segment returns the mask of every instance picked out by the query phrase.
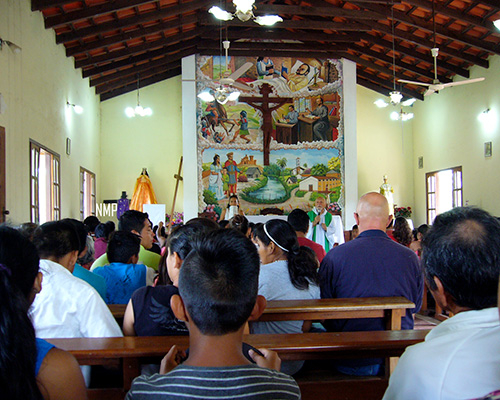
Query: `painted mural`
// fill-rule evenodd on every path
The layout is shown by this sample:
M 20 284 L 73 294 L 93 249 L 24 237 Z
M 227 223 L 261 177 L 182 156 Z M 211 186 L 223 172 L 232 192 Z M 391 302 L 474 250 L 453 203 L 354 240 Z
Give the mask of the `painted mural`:
M 237 100 L 224 102 L 197 99 L 199 190 L 199 212 L 213 212 L 220 216 L 222 210 L 228 206 L 230 195 L 237 194 L 241 210 L 247 215 L 259 214 L 266 208 L 278 208 L 286 214 L 297 207 L 309 211 L 317 196 L 323 196 L 329 201 L 331 210 L 341 211 L 343 207 L 344 154 L 342 91 L 342 64 L 336 60 L 323 60 L 311 58 L 255 57 L 230 57 L 226 70 L 224 57 L 197 56 L 197 93 L 207 92 L 216 95 L 226 87 L 225 95 L 234 90 L 242 92 Z M 241 68 L 246 71 L 231 85 L 220 85 L 219 78 Z

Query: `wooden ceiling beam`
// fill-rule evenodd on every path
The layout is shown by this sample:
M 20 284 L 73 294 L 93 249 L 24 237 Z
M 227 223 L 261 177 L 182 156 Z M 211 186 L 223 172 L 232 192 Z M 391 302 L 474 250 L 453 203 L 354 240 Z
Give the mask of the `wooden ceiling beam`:
M 464 21 L 468 23 L 477 27 L 485 28 L 494 33 L 495 28 L 492 22 L 488 20 L 468 14 L 465 14 L 456 9 L 449 7 L 444 6 L 440 4 L 435 4 L 435 11 L 440 14 L 453 19 L 458 20 Z M 406 3 L 432 11 L 432 2 L 427 0 L 405 0 Z
M 196 15 L 192 15 L 185 17 L 176 19 L 168 22 L 164 22 L 145 28 L 139 28 L 133 31 L 129 31 L 115 35 L 103 39 L 99 39 L 76 46 L 67 48 L 66 53 L 67 57 L 77 55 L 108 46 L 138 38 L 159 33 L 169 29 L 177 29 L 186 24 L 193 24 L 197 22 L 197 18 Z M 198 30 L 194 30 L 191 32 L 201 32 Z
M 430 49 L 427 55 L 426 55 L 415 50 L 408 48 L 404 46 L 399 45 L 396 47 L 396 51 L 401 54 L 404 54 L 417 60 L 430 64 L 432 69 L 433 61 L 430 51 Z M 452 74 L 457 74 L 466 78 L 470 78 L 470 73 L 468 70 L 461 68 L 442 60 L 438 60 L 439 65 L 437 66 L 441 69 L 448 71 Z M 376 44 L 386 48 L 392 50 L 392 42 L 386 40 L 372 35 L 362 34 L 365 36 L 362 38 L 371 44 Z
M 405 70 L 409 71 L 418 75 L 426 78 L 430 80 L 434 80 L 433 74 L 431 70 L 421 68 L 411 64 L 404 62 L 396 56 L 396 66 Z M 392 57 L 383 54 L 361 46 L 355 45 L 350 45 L 350 49 L 360 53 L 379 60 L 392 65 Z M 438 75 L 438 79 L 443 83 L 451 82 L 452 80 L 443 75 Z M 402 79 L 407 79 L 407 77 L 403 77 Z
M 263 50 L 265 51 L 272 50 L 279 52 L 284 51 L 302 51 L 305 53 L 313 51 L 314 52 L 332 51 L 335 52 L 347 51 L 347 45 L 336 45 L 325 47 L 324 45 L 313 42 L 299 43 L 283 43 L 261 42 L 256 43 L 250 42 L 234 42 L 230 44 L 229 53 L 231 55 L 233 50 L 252 50 L 256 54 Z M 203 48 L 219 49 L 219 42 L 204 40 L 198 46 L 199 50 Z
M 144 4 L 151 3 L 151 0 L 115 0 L 115 1 L 85 8 L 78 10 L 68 12 L 64 14 L 45 17 L 45 28 L 50 28 L 57 27 L 90 18 L 94 18 L 102 15 L 135 7 Z
M 266 56 L 293 57 L 301 59 L 304 58 L 324 58 L 326 59 L 331 58 L 338 59 L 342 57 L 341 55 L 330 52 L 311 52 L 305 53 L 302 51 L 284 51 L 277 54 L 277 51 L 273 49 L 274 50 L 265 50 L 259 51 L 259 56 Z M 255 57 L 255 50 L 233 50 L 231 52 L 232 56 Z M 203 55 L 220 55 L 219 50 L 213 49 L 199 49 L 199 53 Z
M 446 46 L 440 48 L 440 54 L 446 54 L 452 57 L 457 58 L 464 61 L 472 64 L 476 64 L 484 68 L 488 68 L 489 62 L 479 57 L 473 56 L 468 54 L 451 48 Z M 419 45 L 425 47 L 429 49 L 433 48 L 434 46 L 433 42 L 424 38 L 420 38 L 415 35 L 408 33 L 398 29 L 394 29 L 394 33 L 396 37 L 405 41 Z M 392 35 L 391 29 L 390 27 L 380 23 L 372 23 L 373 29 L 386 33 L 388 35 Z
M 140 88 L 142 88 L 156 83 L 179 75 L 181 74 L 181 68 L 171 70 L 157 75 L 151 76 L 145 79 L 140 79 Z M 137 85 L 136 81 L 130 82 L 124 82 L 125 86 L 115 90 L 109 92 L 103 93 L 99 96 L 101 101 L 105 101 L 118 96 L 126 93 L 131 92 L 137 89 Z
M 108 53 L 75 61 L 75 68 L 84 68 L 89 66 L 103 63 L 132 56 L 138 53 L 142 53 L 156 49 L 160 52 L 163 51 L 174 43 L 190 40 L 196 38 L 196 35 L 193 36 L 191 32 L 174 35 L 160 40 L 149 42 L 134 46 L 131 46 L 120 50 L 116 50 Z
M 472 37 L 463 35 L 452 30 L 441 27 L 439 24 L 436 24 L 436 33 L 444 37 L 482 50 L 500 55 L 500 46 L 486 41 L 478 40 Z M 394 20 L 407 24 L 416 28 L 426 30 L 433 34 L 434 30 L 433 24 L 422 18 L 411 16 L 399 11 L 394 10 Z M 390 16 L 390 8 L 388 7 L 373 5 L 363 5 L 364 8 L 381 13 L 386 13 Z M 384 24 L 376 24 L 380 26 Z
M 360 41 L 362 34 L 355 32 L 350 32 L 347 34 L 331 34 L 315 32 L 292 31 L 284 30 L 267 30 L 260 28 L 254 28 L 246 30 L 240 30 L 228 29 L 227 36 L 229 40 L 234 41 L 241 39 L 248 39 L 252 40 L 256 39 L 277 40 L 287 40 L 310 41 L 323 42 L 350 43 Z M 213 30 L 206 29 L 201 35 L 202 39 L 206 39 L 219 40 L 219 33 Z
M 378 77 L 370 74 L 365 71 L 359 71 L 358 69 L 357 75 L 358 79 L 363 79 L 372 82 L 377 85 L 381 88 L 387 91 L 386 93 L 387 97 L 392 90 L 393 92 L 393 87 L 392 80 L 390 81 L 378 78 Z M 420 100 L 425 99 L 422 93 L 403 87 L 399 88 L 398 86 L 399 91 L 405 96 L 411 98 L 413 97 Z
M 188 49 L 170 56 L 168 55 L 162 58 L 151 61 L 147 61 L 140 64 L 130 64 L 132 67 L 118 71 L 113 73 L 90 79 L 90 87 L 100 86 L 109 82 L 121 79 L 128 76 L 135 74 L 142 71 L 147 71 L 147 70 L 170 64 L 176 67 L 180 66 L 181 59 L 194 53 L 194 49 Z
M 198 10 L 200 8 L 204 8 L 209 4 L 209 0 L 194 0 L 194 1 L 164 8 L 159 11 L 153 11 L 135 16 L 114 21 L 106 22 L 99 24 L 65 33 L 62 33 L 56 36 L 56 42 L 57 44 L 69 42 L 75 40 L 80 40 L 86 37 L 100 34 L 125 28 L 168 18 L 181 14 Z
M 257 8 L 254 12 L 255 15 L 265 14 L 296 15 L 301 15 L 329 17 L 340 17 L 359 20 L 379 20 L 378 16 L 374 13 L 366 10 L 359 10 L 347 9 L 333 5 L 327 6 L 303 6 L 289 5 L 267 4 L 259 4 Z
M 168 71 L 176 69 L 181 68 L 181 64 L 180 60 L 173 62 L 165 62 L 154 67 L 150 67 L 147 65 L 143 65 L 136 67 L 130 69 L 135 71 L 121 77 L 121 79 L 115 80 L 96 86 L 96 94 L 100 94 L 114 90 L 123 86 L 123 80 L 130 76 L 136 77 L 137 76 L 147 76 L 156 75 Z
M 32 11 L 40 11 L 44 9 L 49 8 L 60 6 L 62 6 L 66 4 L 73 3 L 76 1 L 74 0 L 32 0 L 31 3 L 31 7 Z
M 159 49 L 153 52 L 148 52 L 118 61 L 112 62 L 96 67 L 83 70 L 82 74 L 83 78 L 91 77 L 127 66 L 127 65 L 140 63 L 155 57 L 181 52 L 187 50 L 191 50 L 191 54 L 192 54 L 200 41 L 196 38 L 188 41 L 177 43 L 177 44 Z
M 321 30 L 348 31 L 370 31 L 371 29 L 369 25 L 358 23 L 346 23 L 327 21 L 297 20 L 284 20 L 283 22 L 279 22 L 279 27 L 275 25 L 275 29 L 298 29 Z M 200 18 L 200 25 L 219 26 L 219 21 L 214 18 L 204 16 Z M 239 27 L 248 27 L 252 22 L 250 21 L 244 22 L 235 19 L 233 20 L 224 22 L 226 26 Z

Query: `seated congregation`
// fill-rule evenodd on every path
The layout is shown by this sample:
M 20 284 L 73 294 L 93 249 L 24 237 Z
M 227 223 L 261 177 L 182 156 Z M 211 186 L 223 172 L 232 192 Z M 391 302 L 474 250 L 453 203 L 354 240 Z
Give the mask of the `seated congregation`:
M 400 326 L 404 330 L 414 329 L 414 314 L 420 310 L 425 282 L 438 305 L 454 315 L 430 331 L 424 342 L 408 347 L 391 375 L 384 399 L 476 399 L 500 389 L 500 327 L 497 304 L 500 269 L 500 222 L 486 212 L 476 208 L 457 208 L 438 216 L 418 249 L 410 249 L 387 236 L 386 229 L 392 219 L 386 198 L 377 193 L 368 193 L 359 200 L 355 215 L 359 233 L 355 239 L 331 248 L 326 254 L 304 241 L 304 225 L 310 225 L 310 218 L 295 209 L 288 221 L 274 219 L 251 227 L 244 216 L 235 215 L 225 230 L 209 219 L 196 218 L 173 230 L 167 237 L 162 257 L 149 256 L 154 239 L 148 214 L 130 210 L 121 217 L 117 231 L 106 238 L 107 253 L 99 257 L 88 272 L 105 281 L 105 296 L 73 274 L 76 264 L 93 244 L 82 222 L 68 219 L 45 223 L 35 230 L 30 241 L 12 228 L 0 227 L 0 276 L 2 307 L 7 313 L 0 360 L 2 386 L 12 390 L 10 398 L 86 399 L 85 384 L 90 385 L 88 368 L 79 369 L 73 356 L 49 345 L 44 352 L 37 338 L 97 338 L 127 336 L 189 336 L 189 346 L 172 346 L 159 366 L 133 381 L 126 399 L 226 398 L 299 399 L 301 373 L 307 370 L 301 358 L 280 359 L 275 351 L 243 345 L 245 340 L 259 334 L 302 335 L 306 332 L 314 339 L 314 332 L 371 332 L 389 329 L 382 318 L 341 318 L 314 322 L 259 319 L 266 308 L 266 302 L 395 297 L 406 298 L 413 306 L 403 311 Z M 369 358 L 349 358 L 322 363 L 334 373 L 346 376 L 375 377 L 389 373 L 385 355 L 378 354 Z M 127 304 L 121 331 L 105 302 Z M 16 337 L 19 330 L 7 321 L 19 321 L 24 337 Z M 33 373 L 37 356 L 42 360 L 40 369 Z M 12 385 L 15 376 L 21 375 L 24 381 Z M 12 363 L 12 355 L 23 363 Z M 153 283 L 153 269 L 159 270 Z

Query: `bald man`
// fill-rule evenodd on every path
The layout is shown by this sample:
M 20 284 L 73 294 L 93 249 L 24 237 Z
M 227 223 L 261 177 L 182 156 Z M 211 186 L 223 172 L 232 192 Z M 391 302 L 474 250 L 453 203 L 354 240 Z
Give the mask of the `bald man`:
M 322 298 L 346 298 L 402 296 L 415 303 L 416 307 L 408 310 L 402 319 L 402 329 L 413 329 L 413 314 L 420 309 L 423 291 L 423 277 L 416 254 L 406 247 L 399 244 L 390 239 L 385 232 L 386 228 L 392 220 L 387 199 L 379 193 L 373 192 L 366 194 L 360 199 L 354 216 L 360 233 L 357 238 L 331 250 L 323 260 L 319 271 Z M 324 326 L 329 331 L 368 331 L 385 329 L 383 319 L 371 319 L 326 320 Z M 378 375 L 381 371 L 382 359 L 365 359 L 363 360 L 345 360 L 336 366 L 340 372 L 352 375 Z

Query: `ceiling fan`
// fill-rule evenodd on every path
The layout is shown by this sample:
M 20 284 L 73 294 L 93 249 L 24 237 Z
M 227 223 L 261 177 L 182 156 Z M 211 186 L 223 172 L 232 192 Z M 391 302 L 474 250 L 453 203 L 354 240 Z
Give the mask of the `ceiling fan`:
M 225 52 L 225 72 L 220 76 L 219 80 L 214 82 L 217 86 L 213 95 L 206 91 L 202 92 L 198 95 L 202 100 L 209 101 L 217 100 L 219 103 L 224 104 L 228 101 L 236 101 L 241 93 L 238 89 L 249 91 L 253 90 L 253 88 L 245 83 L 236 81 L 254 65 L 250 62 L 245 63 L 232 73 L 229 69 L 229 63 L 228 50 L 231 43 L 227 40 L 222 42 Z
M 434 59 L 434 78 L 433 83 L 426 83 L 415 81 L 405 80 L 399 79 L 398 82 L 405 83 L 422 86 L 427 86 L 428 88 L 424 94 L 424 96 L 428 96 L 436 92 L 438 92 L 448 87 L 463 85 L 482 81 L 486 78 L 483 77 L 471 79 L 467 79 L 462 81 L 458 81 L 447 83 L 442 83 L 438 80 L 437 75 L 437 60 L 439 49 L 435 47 L 431 49 L 432 56 Z
M 433 58 L 434 68 L 434 76 L 433 83 L 426 83 L 415 81 L 399 79 L 398 82 L 428 87 L 423 96 L 428 96 L 445 88 L 479 82 L 484 80 L 484 77 L 471 79 L 467 79 L 462 81 L 458 81 L 447 83 L 441 83 L 437 76 L 437 58 L 439 53 L 439 49 L 436 45 L 436 34 L 434 0 L 433 0 L 432 5 L 433 32 L 434 46 L 431 50 L 431 54 Z

